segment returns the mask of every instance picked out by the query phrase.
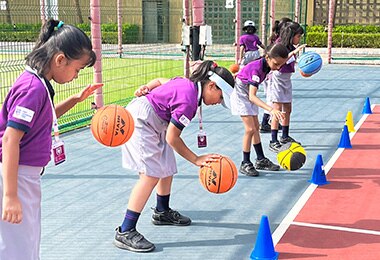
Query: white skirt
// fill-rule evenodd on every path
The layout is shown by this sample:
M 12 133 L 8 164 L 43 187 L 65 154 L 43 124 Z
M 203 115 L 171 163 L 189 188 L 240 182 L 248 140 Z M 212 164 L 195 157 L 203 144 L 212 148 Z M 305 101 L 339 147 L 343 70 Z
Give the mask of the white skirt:
M 292 84 L 291 79 L 292 73 L 282 73 L 278 71 L 273 71 L 272 76 L 269 82 L 269 84 L 267 88 L 267 100 L 271 102 L 282 103 L 291 103 L 292 101 Z
M 0 220 L 0 259 L 25 260 L 35 260 L 40 259 L 41 221 L 41 197 L 40 174 L 44 168 L 21 165 L 19 165 L 18 174 L 18 196 L 22 206 L 22 210 L 23 218 L 20 224 L 13 224 Z M 2 165 L 0 162 L 0 212 L 2 212 L 3 188 L 3 182 Z
M 230 97 L 231 107 L 231 111 L 232 115 L 246 116 L 249 115 L 253 116 L 258 115 L 258 106 L 253 103 L 249 100 L 249 85 L 247 84 L 243 84 L 240 79 L 236 78 L 235 82 L 235 86 L 232 93 Z
M 168 123 L 159 117 L 158 116 L 145 96 L 142 96 L 131 101 L 126 108 L 131 114 L 134 120 L 135 125 L 135 129 L 130 139 L 122 147 L 122 164 L 124 168 L 137 171 L 139 173 L 143 173 L 150 177 L 163 178 L 171 176 L 177 173 L 177 168 L 175 156 L 172 147 L 167 144 L 166 139 L 166 135 Z

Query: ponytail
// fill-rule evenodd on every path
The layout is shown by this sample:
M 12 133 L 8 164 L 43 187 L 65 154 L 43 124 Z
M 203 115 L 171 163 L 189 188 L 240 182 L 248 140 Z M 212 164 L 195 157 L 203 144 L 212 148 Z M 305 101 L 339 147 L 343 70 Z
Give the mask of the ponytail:
M 209 77 L 209 71 L 211 71 L 215 73 L 228 83 L 232 88 L 234 85 L 234 79 L 232 75 L 227 69 L 223 67 L 219 67 L 216 63 L 210 60 L 206 60 L 208 61 L 203 61 L 192 74 L 189 79 L 194 82 L 200 82 L 202 86 L 207 82 L 210 80 Z

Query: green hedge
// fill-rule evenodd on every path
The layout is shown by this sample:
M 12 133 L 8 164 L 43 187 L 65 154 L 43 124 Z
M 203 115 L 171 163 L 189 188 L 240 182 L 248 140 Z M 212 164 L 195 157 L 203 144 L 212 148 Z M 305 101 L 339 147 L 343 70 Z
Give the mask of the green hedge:
M 356 33 L 333 33 L 332 37 L 334 38 L 332 43 L 333 47 L 338 47 L 359 48 L 380 48 L 380 33 L 373 34 L 365 33 L 360 34 Z M 313 47 L 327 47 L 327 36 L 328 38 L 327 32 L 320 32 L 322 33 L 314 32 L 310 32 L 312 33 L 307 33 L 306 38 L 306 42 L 308 46 Z
M 380 48 L 380 26 L 370 25 L 341 25 L 333 27 L 333 47 L 363 48 Z M 311 47 L 327 47 L 327 27 L 323 25 L 317 25 L 313 26 L 307 27 L 306 39 L 306 43 Z
M 16 26 L 9 24 L 4 24 L 0 23 L 0 41 L 9 42 L 34 42 L 37 38 L 41 28 L 41 24 L 16 24 Z M 117 28 L 117 24 L 114 23 L 110 24 L 101 24 L 102 34 L 102 43 L 118 44 Z M 127 43 L 139 43 L 139 26 L 132 24 L 123 24 L 122 27 L 123 36 L 122 40 L 124 44 Z M 89 35 L 91 30 L 90 24 L 78 24 L 77 27 L 83 30 Z
M 337 26 L 333 27 L 333 32 L 346 33 L 360 33 L 358 34 L 365 33 L 380 33 L 380 26 L 376 25 L 335 25 Z M 307 33 L 316 32 L 327 32 L 327 26 L 323 25 L 316 25 L 312 26 L 308 26 L 307 29 Z

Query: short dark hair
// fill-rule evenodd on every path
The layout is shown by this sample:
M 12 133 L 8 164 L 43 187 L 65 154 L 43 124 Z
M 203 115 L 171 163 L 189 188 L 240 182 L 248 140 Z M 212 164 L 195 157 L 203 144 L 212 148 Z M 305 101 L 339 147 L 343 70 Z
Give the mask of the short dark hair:
M 50 19 L 43 24 L 43 25 L 38 39 L 31 53 L 26 56 L 26 64 L 37 71 L 39 75 L 43 76 L 50 70 L 49 65 L 51 60 L 56 53 L 62 51 L 68 60 L 75 60 L 80 59 L 83 55 L 87 54 L 89 58 L 87 66 L 89 67 L 93 66 L 96 60 L 96 56 L 92 48 L 91 42 L 88 36 L 81 30 L 75 26 L 63 24 L 59 28 L 55 29 L 61 21 Z

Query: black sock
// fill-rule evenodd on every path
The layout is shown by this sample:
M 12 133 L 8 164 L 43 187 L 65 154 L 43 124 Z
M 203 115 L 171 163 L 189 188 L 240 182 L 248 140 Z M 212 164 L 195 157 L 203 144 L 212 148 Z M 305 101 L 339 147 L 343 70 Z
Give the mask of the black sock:
M 254 148 L 257 156 L 257 160 L 261 160 L 261 159 L 265 158 L 261 142 L 257 144 L 254 144 L 253 146 Z
M 243 163 L 247 162 L 247 163 L 251 162 L 250 159 L 250 151 L 248 152 L 244 152 L 243 150 Z
M 170 194 L 161 196 L 157 194 L 157 199 L 156 210 L 160 212 L 166 211 L 169 210 L 169 204 Z
M 264 113 L 263 116 L 261 125 L 265 125 L 269 124 L 269 122 L 270 114 Z
M 121 232 L 129 231 L 130 230 L 137 227 L 136 226 L 137 222 L 141 213 L 135 212 L 131 210 L 127 209 L 127 210 L 124 221 L 123 222 L 121 226 Z
M 278 130 L 273 130 L 272 128 L 271 133 L 272 138 L 271 142 L 278 142 L 277 135 L 278 137 Z
M 289 125 L 287 126 L 282 126 L 282 138 L 285 138 L 289 136 Z

